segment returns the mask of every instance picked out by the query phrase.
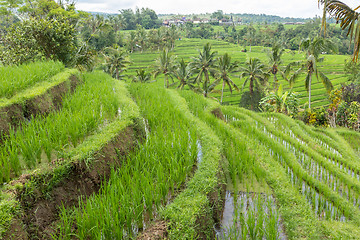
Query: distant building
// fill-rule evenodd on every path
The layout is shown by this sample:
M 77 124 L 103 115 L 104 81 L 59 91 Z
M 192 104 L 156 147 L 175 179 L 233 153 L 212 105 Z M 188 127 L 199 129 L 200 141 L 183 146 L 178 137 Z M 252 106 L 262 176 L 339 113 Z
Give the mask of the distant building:
M 303 25 L 306 23 L 302 22 L 285 22 L 284 25 Z
M 164 26 L 171 27 L 169 26 L 174 25 L 178 26 L 181 25 L 185 23 L 183 20 L 164 20 L 162 24 Z

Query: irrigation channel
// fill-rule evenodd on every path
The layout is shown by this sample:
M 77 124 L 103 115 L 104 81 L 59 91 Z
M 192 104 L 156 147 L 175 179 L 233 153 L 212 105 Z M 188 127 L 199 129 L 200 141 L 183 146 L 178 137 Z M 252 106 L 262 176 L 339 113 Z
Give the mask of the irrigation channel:
M 215 226 L 216 235 L 216 239 L 273 239 L 286 240 L 287 238 L 284 232 L 284 227 L 281 223 L 280 215 L 273 196 L 262 193 L 239 192 L 235 194 L 234 192 L 226 191 L 225 203 L 221 221 L 221 226 Z

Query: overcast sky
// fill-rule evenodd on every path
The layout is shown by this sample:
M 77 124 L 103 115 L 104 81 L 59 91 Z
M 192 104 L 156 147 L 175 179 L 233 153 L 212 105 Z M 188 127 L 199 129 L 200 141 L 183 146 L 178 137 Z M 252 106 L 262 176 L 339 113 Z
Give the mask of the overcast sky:
M 275 15 L 283 17 L 297 17 L 310 18 L 321 15 L 321 11 L 318 7 L 318 0 L 78 0 L 76 7 L 80 10 L 96 12 L 118 13 L 118 10 L 131 8 L 132 9 L 146 7 L 155 10 L 156 13 L 161 14 L 167 13 L 182 14 L 189 14 L 193 13 L 197 14 L 202 13 L 211 13 L 217 10 L 222 10 L 226 13 L 247 13 Z M 354 8 L 355 7 L 360 4 L 358 0 L 343 0 L 343 2 Z

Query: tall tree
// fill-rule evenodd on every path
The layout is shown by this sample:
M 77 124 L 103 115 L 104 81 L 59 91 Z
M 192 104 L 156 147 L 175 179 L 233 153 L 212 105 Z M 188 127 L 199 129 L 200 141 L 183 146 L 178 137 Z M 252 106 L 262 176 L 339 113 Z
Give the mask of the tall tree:
M 279 41 L 274 41 L 272 45 L 272 46 L 271 50 L 267 53 L 270 66 L 270 71 L 273 75 L 274 82 L 273 83 L 273 88 L 275 92 L 279 84 L 278 83 L 277 74 L 279 70 L 279 66 L 281 63 L 281 57 L 284 52 L 284 49 Z
M 147 83 L 151 81 L 151 74 L 150 72 L 146 72 L 146 70 L 142 68 L 136 70 L 136 74 L 137 75 L 133 76 L 133 80 L 131 81 L 136 82 Z
M 259 59 L 255 58 L 251 58 L 246 62 L 245 67 L 240 68 L 241 73 L 240 77 L 245 79 L 243 85 L 242 90 L 249 82 L 249 89 L 250 97 L 253 97 L 255 87 L 258 90 L 260 90 L 260 86 L 264 86 L 267 82 L 269 75 L 265 70 L 265 66 Z M 251 108 L 254 108 L 253 104 Z
M 179 80 L 179 85 L 176 87 L 182 90 L 187 84 L 191 89 L 195 89 L 195 87 L 191 81 L 192 77 L 192 70 L 190 64 L 185 62 L 184 59 L 182 59 L 176 63 L 172 72 L 172 74 L 175 78 Z
M 154 75 L 155 79 L 158 75 L 163 74 L 164 74 L 164 87 L 169 88 L 169 81 L 168 79 L 171 74 L 171 70 L 173 66 L 174 58 L 174 56 L 172 56 L 168 49 L 164 49 L 156 60 Z
M 334 52 L 336 51 L 336 47 L 330 40 L 320 37 L 316 37 L 310 40 L 310 38 L 303 40 L 301 44 L 301 48 L 306 51 L 306 61 L 302 65 L 293 75 L 289 80 L 291 88 L 302 71 L 306 71 L 305 83 L 305 87 L 308 93 L 308 106 L 310 110 L 311 106 L 311 87 L 313 74 L 315 73 L 315 75 L 318 80 L 320 78 L 325 88 L 329 93 L 333 89 L 333 85 L 327 76 L 322 72 L 321 72 L 317 66 L 318 63 L 324 60 L 323 58 L 320 58 L 320 53 L 329 51 Z
M 198 56 L 193 58 L 192 67 L 196 76 L 195 80 L 197 84 L 203 83 L 203 88 L 202 86 L 204 96 L 207 97 L 208 95 L 210 83 L 210 75 L 214 76 L 216 72 L 215 64 L 216 62 L 216 56 L 217 52 L 212 52 L 210 43 L 206 43 L 204 46 L 202 51 L 199 50 L 199 54 Z
M 223 101 L 223 94 L 225 86 L 226 85 L 228 86 L 231 93 L 232 93 L 232 88 L 234 88 L 239 91 L 239 89 L 237 85 L 232 81 L 230 74 L 240 71 L 238 69 L 238 63 L 236 62 L 231 62 L 231 56 L 227 53 L 225 53 L 225 54 L 218 58 L 217 68 L 218 68 L 217 78 L 221 79 L 223 82 L 221 94 L 221 98 L 220 103 L 224 102 Z
M 109 47 L 105 49 L 106 54 L 105 52 L 104 56 L 105 58 L 104 68 L 105 66 L 105 71 L 114 77 L 119 80 L 123 78 L 123 75 L 121 75 L 126 69 L 126 68 L 130 63 L 128 56 L 126 52 L 118 48 L 113 48 Z

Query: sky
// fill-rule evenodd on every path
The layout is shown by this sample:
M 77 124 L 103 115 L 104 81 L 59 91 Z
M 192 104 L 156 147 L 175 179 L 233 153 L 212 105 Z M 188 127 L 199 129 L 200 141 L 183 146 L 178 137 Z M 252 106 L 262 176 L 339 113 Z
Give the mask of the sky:
M 76 8 L 80 10 L 96 12 L 117 13 L 122 9 L 131 9 L 147 7 L 154 10 L 158 14 L 164 14 L 168 13 L 177 14 L 189 14 L 212 13 L 218 10 L 222 10 L 226 13 L 247 13 L 260 14 L 275 15 L 283 17 L 292 17 L 311 18 L 317 16 L 321 16 L 321 9 L 318 8 L 318 0 L 77 0 Z M 354 8 L 360 5 L 359 0 L 343 0 L 343 2 Z

